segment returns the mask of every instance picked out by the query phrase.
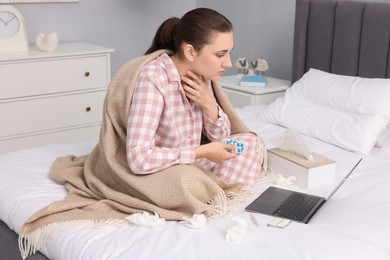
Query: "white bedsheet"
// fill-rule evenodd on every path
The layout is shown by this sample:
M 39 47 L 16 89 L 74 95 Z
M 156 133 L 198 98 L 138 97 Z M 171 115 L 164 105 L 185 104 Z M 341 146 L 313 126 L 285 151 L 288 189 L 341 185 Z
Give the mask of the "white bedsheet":
M 319 259 L 354 259 L 390 259 L 390 225 L 390 161 L 374 155 L 362 156 L 363 160 L 356 170 L 344 184 L 313 218 L 309 224 L 292 223 L 285 229 L 272 228 L 265 225 L 274 218 L 260 214 L 255 215 L 261 227 L 254 227 L 249 214 L 243 210 L 250 201 L 241 205 L 231 215 L 244 218 L 249 226 L 242 241 L 232 242 L 225 240 L 225 231 L 230 217 L 219 219 L 208 219 L 205 228 L 198 230 L 190 229 L 181 222 L 167 222 L 165 227 L 153 229 L 130 225 L 118 227 L 108 227 L 94 230 L 92 223 L 55 235 L 41 251 L 51 259 L 61 260 L 90 259 L 184 259 L 188 260 L 197 259 Z M 88 140 L 74 145 L 51 145 L 39 148 L 18 151 L 0 156 L 0 218 L 12 229 L 18 232 L 28 217 L 41 208 L 66 196 L 66 189 L 48 178 L 49 168 L 56 157 L 68 154 L 86 154 L 96 145 L 96 140 Z M 315 146 L 315 151 L 336 160 L 337 181 L 357 162 L 361 155 L 351 153 L 313 139 L 308 138 Z M 256 119 L 255 112 L 262 107 L 248 107 L 236 110 L 251 129 L 259 133 L 269 148 L 273 144 L 265 140 L 285 130 L 280 127 L 260 122 Z M 259 192 L 274 182 L 274 176 L 259 181 L 255 187 Z M 335 185 L 309 192 L 326 196 Z

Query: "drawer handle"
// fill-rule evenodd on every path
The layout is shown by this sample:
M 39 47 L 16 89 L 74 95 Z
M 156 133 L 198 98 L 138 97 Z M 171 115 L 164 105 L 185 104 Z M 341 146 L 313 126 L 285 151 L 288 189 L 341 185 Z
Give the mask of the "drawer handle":
M 90 75 L 90 71 L 89 73 L 88 71 L 84 73 L 85 77 L 89 77 Z
M 91 107 L 89 106 L 85 108 L 86 112 L 90 112 L 91 111 Z

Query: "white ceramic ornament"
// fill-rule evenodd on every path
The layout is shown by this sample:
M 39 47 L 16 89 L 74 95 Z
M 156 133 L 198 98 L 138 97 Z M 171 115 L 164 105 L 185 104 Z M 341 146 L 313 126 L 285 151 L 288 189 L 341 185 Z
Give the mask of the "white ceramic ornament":
M 58 46 L 58 34 L 55 32 L 49 34 L 39 33 L 38 34 L 36 38 L 36 45 L 39 50 L 47 52 L 52 52 L 56 50 Z

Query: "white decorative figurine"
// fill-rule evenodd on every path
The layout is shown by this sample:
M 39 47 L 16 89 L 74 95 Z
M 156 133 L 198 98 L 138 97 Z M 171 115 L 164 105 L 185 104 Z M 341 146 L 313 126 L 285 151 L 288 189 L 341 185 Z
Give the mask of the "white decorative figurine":
M 249 63 L 246 58 L 239 58 L 238 60 L 237 58 L 235 65 L 238 69 L 238 74 L 237 74 L 240 79 L 243 75 L 253 75 L 253 71 L 249 69 Z
M 52 32 L 54 33 L 47 34 L 47 35 L 43 33 L 39 33 L 36 38 L 36 45 L 39 50 L 48 52 L 52 52 L 56 50 L 58 45 L 58 36 L 56 32 Z
M 254 70 L 254 74 L 260 76 L 265 76 L 265 73 L 269 68 L 267 61 L 263 59 L 258 59 L 255 61 L 251 61 L 251 66 L 252 66 Z

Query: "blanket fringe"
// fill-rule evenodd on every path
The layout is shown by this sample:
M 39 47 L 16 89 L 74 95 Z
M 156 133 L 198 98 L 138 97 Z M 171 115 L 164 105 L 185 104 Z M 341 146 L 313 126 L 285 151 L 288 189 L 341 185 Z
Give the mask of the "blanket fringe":
M 120 227 L 126 225 L 130 223 L 130 221 L 124 218 L 122 219 L 115 219 L 109 218 L 111 219 L 107 219 L 95 220 L 94 223 L 95 223 L 94 228 L 96 229 L 100 229 L 108 227 Z
M 213 198 L 207 204 L 214 205 L 215 208 L 213 213 L 210 216 L 210 218 L 219 218 L 227 214 L 227 198 L 224 191 L 223 190 L 220 192 Z
M 248 186 L 244 186 L 244 188 L 238 192 L 229 192 L 227 196 L 228 200 L 227 205 L 227 212 L 230 213 L 234 210 L 236 209 L 237 205 L 241 204 L 241 203 L 245 202 L 249 199 L 252 194 L 252 190 Z
M 25 235 L 19 236 L 18 241 L 19 249 L 21 253 L 21 256 L 23 260 L 32 254 L 34 254 L 45 246 L 48 241 L 56 234 L 61 231 L 69 230 L 73 228 L 77 227 L 89 222 L 88 220 L 76 220 L 74 221 L 69 221 L 57 222 L 46 225 L 39 228 Z
M 270 174 L 271 173 L 269 168 L 268 167 L 268 152 L 265 145 L 263 141 L 260 137 L 258 137 L 257 144 L 257 151 L 260 153 L 262 153 L 263 161 L 259 178 L 261 178 L 269 176 Z
M 19 236 L 18 243 L 22 259 L 24 260 L 31 255 L 42 249 L 53 236 L 60 232 L 72 229 L 88 223 L 94 222 L 94 228 L 98 229 L 111 226 L 112 227 L 117 227 L 129 224 L 128 219 L 117 219 L 109 218 L 111 219 L 91 220 L 79 220 L 55 222 L 41 227 L 29 233 Z M 235 208 L 238 204 L 246 201 L 252 193 L 248 187 L 244 187 L 240 192 L 230 192 L 226 195 L 224 191 L 219 192 L 215 197 L 207 203 L 214 206 L 216 208 L 209 218 L 219 218 L 225 216 Z
M 99 229 L 107 227 L 118 227 L 129 224 L 131 222 L 125 218 L 122 219 L 110 218 L 109 219 L 89 220 L 78 220 L 57 222 L 46 225 L 39 228 L 27 234 L 23 235 L 18 238 L 19 249 L 21 253 L 21 257 L 25 260 L 29 256 L 33 254 L 42 249 L 51 238 L 59 232 L 69 230 L 78 227 L 87 223 L 94 222 L 94 229 Z
M 210 218 L 219 218 L 224 216 L 236 209 L 237 206 L 242 203 L 247 201 L 253 193 L 251 188 L 245 186 L 238 192 L 229 192 L 228 191 L 227 196 L 224 191 L 221 192 L 217 194 L 214 198 L 210 200 L 208 204 L 216 206 L 215 207 L 215 211 L 211 214 Z

